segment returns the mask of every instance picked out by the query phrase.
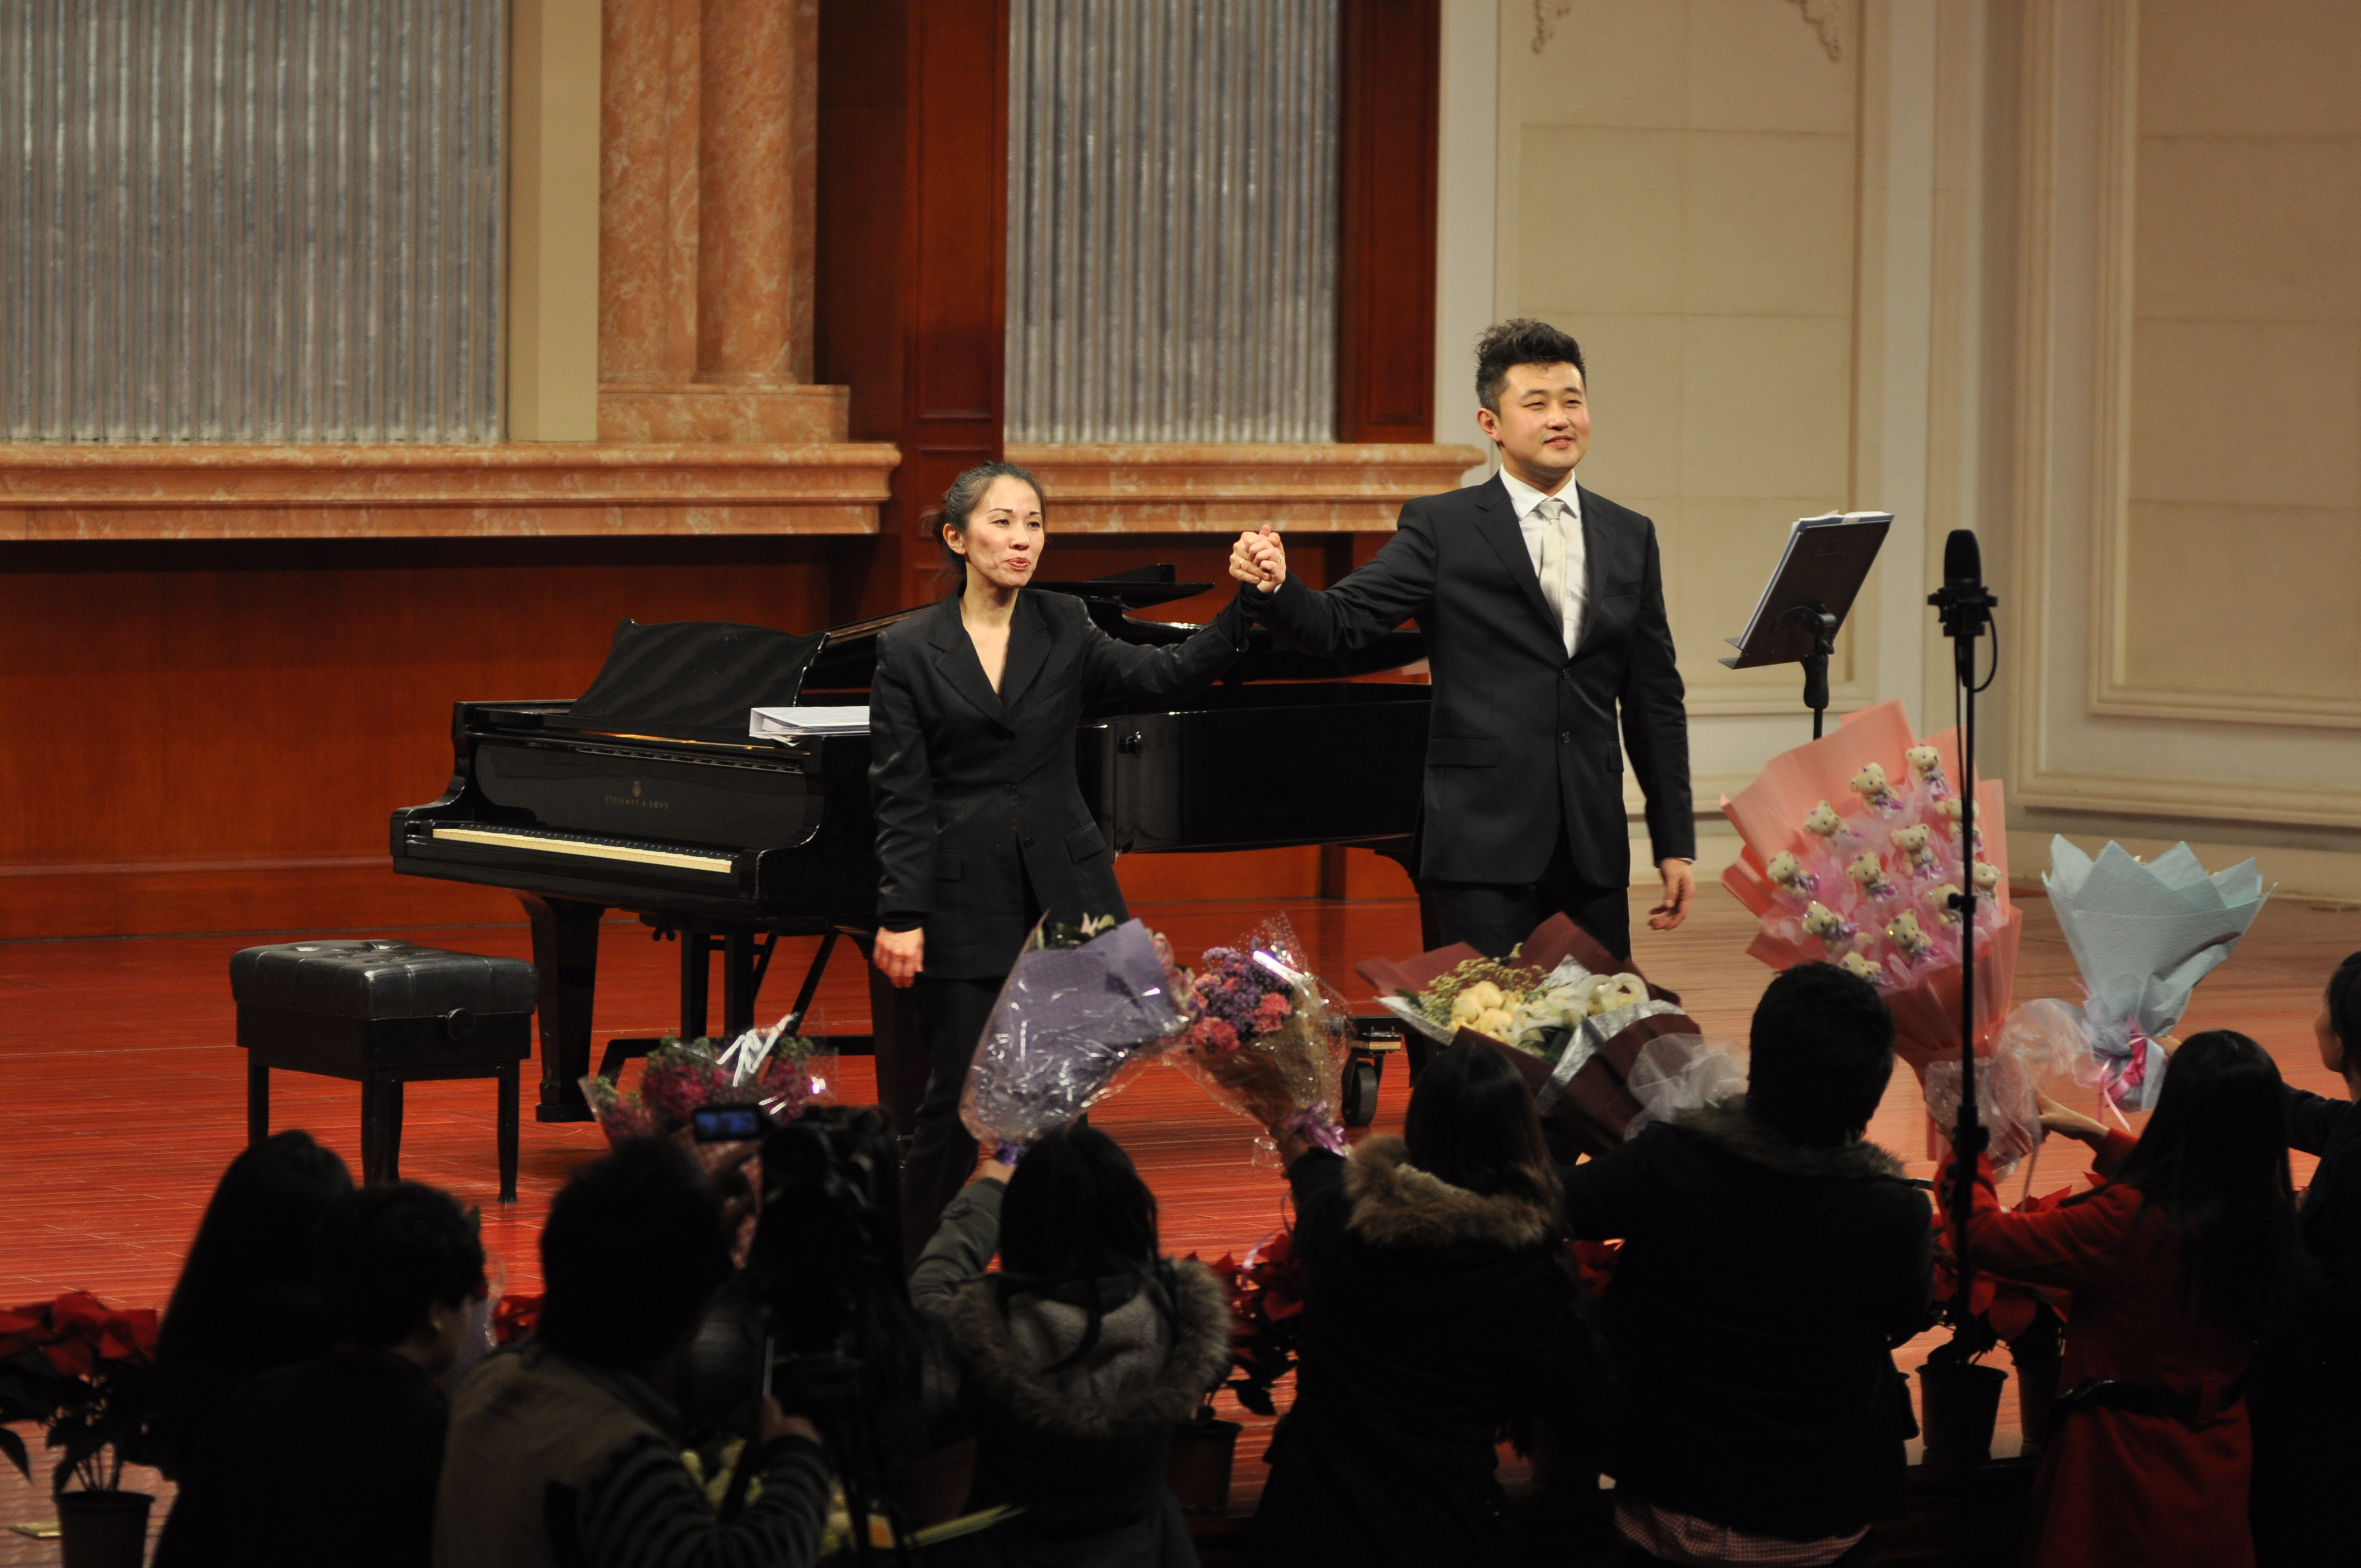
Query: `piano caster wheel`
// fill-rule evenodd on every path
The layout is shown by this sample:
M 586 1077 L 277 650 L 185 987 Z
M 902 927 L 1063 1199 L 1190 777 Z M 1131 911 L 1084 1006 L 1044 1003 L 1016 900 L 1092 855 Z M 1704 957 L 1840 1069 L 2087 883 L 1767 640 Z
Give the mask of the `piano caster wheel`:
M 1375 1059 L 1356 1055 L 1347 1062 L 1341 1086 L 1341 1115 L 1345 1125 L 1352 1127 L 1367 1126 L 1373 1121 L 1377 1108 L 1380 1079 L 1379 1064 Z

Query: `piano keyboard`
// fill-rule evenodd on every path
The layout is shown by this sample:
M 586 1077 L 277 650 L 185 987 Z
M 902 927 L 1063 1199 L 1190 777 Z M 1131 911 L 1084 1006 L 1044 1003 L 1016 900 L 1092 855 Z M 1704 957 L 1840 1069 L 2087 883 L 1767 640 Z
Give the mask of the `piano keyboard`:
M 732 873 L 733 862 L 729 855 L 691 852 L 630 841 L 494 828 L 438 826 L 432 829 L 433 839 L 513 849 L 571 858 L 630 862 L 725 875 Z

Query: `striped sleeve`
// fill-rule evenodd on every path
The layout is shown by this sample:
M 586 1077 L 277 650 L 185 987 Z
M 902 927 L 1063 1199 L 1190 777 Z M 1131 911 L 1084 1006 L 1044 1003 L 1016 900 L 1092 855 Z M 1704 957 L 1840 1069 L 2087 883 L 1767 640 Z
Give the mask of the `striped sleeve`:
M 801 1568 L 817 1562 L 829 1499 L 829 1473 L 820 1447 L 804 1439 L 783 1438 L 769 1445 L 760 1475 L 761 1493 L 732 1523 L 723 1525 L 674 1449 L 651 1433 L 621 1445 L 582 1490 L 578 1506 L 581 1553 L 587 1568 Z

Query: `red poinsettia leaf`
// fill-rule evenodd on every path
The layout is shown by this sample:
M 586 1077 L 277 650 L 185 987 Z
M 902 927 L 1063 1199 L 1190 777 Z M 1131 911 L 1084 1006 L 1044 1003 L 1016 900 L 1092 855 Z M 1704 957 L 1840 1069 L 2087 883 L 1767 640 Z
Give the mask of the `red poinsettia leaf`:
M 18 1309 L 0 1311 L 0 1335 L 22 1335 L 46 1332 L 48 1328 L 46 1313 L 38 1312 L 33 1309 Z
M 1969 1295 L 1971 1315 L 1983 1315 L 1989 1311 L 1997 1291 L 1996 1282 L 1989 1276 L 1978 1273 L 1973 1277 Z
M 60 1338 L 43 1347 L 43 1353 L 58 1370 L 70 1376 L 86 1378 L 93 1375 L 95 1368 L 95 1358 L 89 1344 L 77 1338 Z

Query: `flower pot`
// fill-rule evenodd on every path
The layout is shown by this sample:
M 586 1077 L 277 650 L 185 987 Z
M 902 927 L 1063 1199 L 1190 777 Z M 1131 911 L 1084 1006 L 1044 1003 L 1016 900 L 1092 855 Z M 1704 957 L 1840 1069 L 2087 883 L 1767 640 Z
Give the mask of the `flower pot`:
M 2061 1377 L 2062 1357 L 2053 1343 L 2046 1355 L 2011 1346 L 2016 1371 L 2022 1441 L 2021 1458 L 2037 1457 L 2053 1435 L 2057 1399 Z
M 2000 1397 L 2007 1375 L 2003 1369 L 1958 1361 L 1929 1360 L 1919 1368 L 1926 1463 L 1930 1466 L 1958 1468 L 1989 1461 Z
M 104 1490 L 65 1492 L 54 1497 L 60 1530 L 61 1558 L 64 1568 L 141 1568 L 146 1553 L 148 1515 L 154 1499 L 146 1493 Z
M 1174 1427 L 1168 1464 L 1168 1484 L 1186 1512 L 1218 1515 L 1227 1513 L 1235 1447 L 1242 1430 L 1241 1423 L 1226 1420 L 1204 1418 Z

